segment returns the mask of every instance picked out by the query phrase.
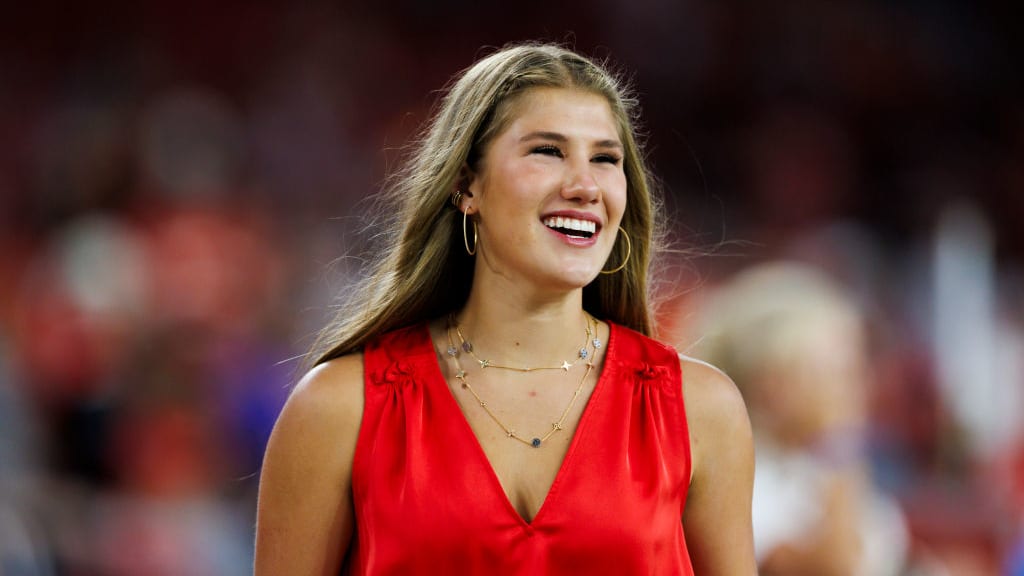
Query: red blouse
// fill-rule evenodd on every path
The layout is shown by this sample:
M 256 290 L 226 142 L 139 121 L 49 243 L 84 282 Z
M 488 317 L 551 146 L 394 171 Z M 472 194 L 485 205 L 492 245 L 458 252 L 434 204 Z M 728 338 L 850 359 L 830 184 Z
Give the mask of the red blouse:
M 612 325 L 604 367 L 548 495 L 532 522 L 527 523 L 512 506 L 442 375 L 427 326 L 421 325 L 385 334 L 364 350 L 365 407 L 353 465 L 353 495 L 357 529 L 347 563 L 351 574 L 466 574 L 470 575 L 555 574 L 692 574 L 681 519 L 686 499 L 691 462 L 678 355 L 671 348 L 621 326 Z

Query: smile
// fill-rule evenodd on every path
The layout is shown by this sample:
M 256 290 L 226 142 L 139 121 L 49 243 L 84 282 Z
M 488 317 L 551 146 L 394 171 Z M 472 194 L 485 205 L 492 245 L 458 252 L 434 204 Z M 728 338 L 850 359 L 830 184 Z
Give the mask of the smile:
M 590 238 L 595 234 L 597 225 L 595 222 L 591 221 L 572 218 L 566 218 L 558 216 L 551 216 L 543 220 L 543 224 L 549 228 L 566 235 L 575 238 Z

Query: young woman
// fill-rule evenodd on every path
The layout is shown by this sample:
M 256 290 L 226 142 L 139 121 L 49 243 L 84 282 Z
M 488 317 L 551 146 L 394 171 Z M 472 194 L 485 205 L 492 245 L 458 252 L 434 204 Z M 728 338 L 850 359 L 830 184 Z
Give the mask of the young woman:
M 752 443 L 745 407 L 733 384 L 714 368 L 682 357 L 653 339 L 646 280 L 656 241 L 659 216 L 633 126 L 635 103 L 605 69 L 573 52 L 550 45 L 518 45 L 488 55 L 458 77 L 382 209 L 391 211 L 392 242 L 349 306 L 324 333 L 313 368 L 297 386 L 279 419 L 267 450 L 260 485 L 256 548 L 256 574 L 470 574 L 754 574 L 750 516 Z

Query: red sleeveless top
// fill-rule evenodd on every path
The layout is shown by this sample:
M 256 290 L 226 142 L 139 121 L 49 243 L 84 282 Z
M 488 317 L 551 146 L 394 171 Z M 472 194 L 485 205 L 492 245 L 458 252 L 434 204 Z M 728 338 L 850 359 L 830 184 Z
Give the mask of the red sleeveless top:
M 686 547 L 681 519 L 692 465 L 683 400 L 679 357 L 673 349 L 621 326 L 611 325 L 604 367 L 548 495 L 532 522 L 527 523 L 512 505 L 442 375 L 427 326 L 421 325 L 386 334 L 364 349 L 365 406 L 353 464 L 352 485 L 357 529 L 347 563 L 351 574 L 404 574 L 531 575 L 554 574 L 693 574 Z

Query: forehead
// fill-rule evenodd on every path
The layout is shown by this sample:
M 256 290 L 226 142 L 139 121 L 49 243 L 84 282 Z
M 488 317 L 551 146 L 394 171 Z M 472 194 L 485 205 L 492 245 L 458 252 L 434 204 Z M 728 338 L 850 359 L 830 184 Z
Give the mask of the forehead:
M 536 130 L 546 130 L 599 139 L 618 139 L 619 128 L 608 101 L 603 95 L 588 91 L 568 88 L 552 88 L 542 87 L 530 89 L 518 96 L 510 105 L 507 125 L 503 131 L 506 135 L 524 133 Z

